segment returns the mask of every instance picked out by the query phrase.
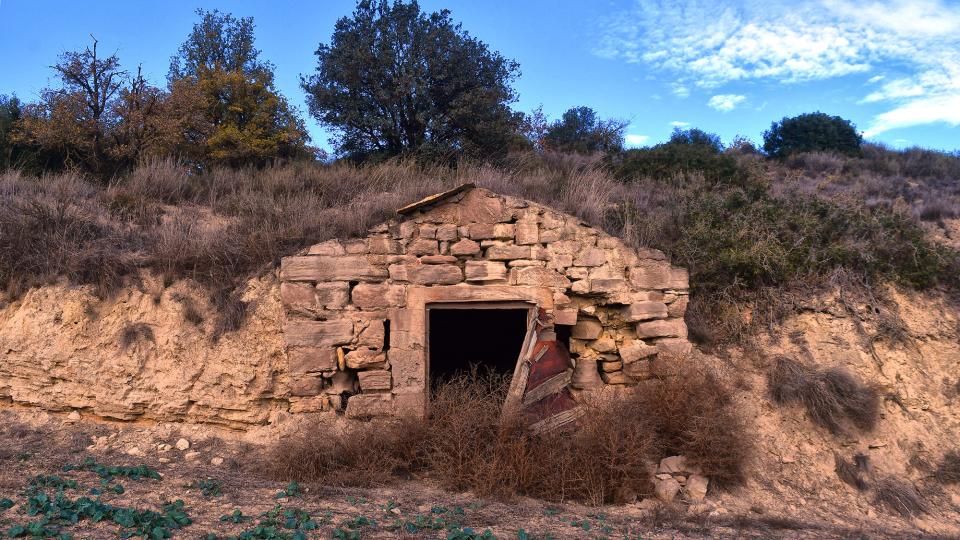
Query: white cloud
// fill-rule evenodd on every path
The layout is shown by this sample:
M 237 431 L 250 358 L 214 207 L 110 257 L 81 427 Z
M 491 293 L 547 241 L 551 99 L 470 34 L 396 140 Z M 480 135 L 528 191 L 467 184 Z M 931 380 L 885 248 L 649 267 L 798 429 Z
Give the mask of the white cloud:
M 728 112 L 733 110 L 741 103 L 745 101 L 746 97 L 742 95 L 730 94 L 719 94 L 711 97 L 707 104 L 709 107 L 722 112 Z
M 955 93 L 907 101 L 891 110 L 880 114 L 875 117 L 869 128 L 864 131 L 864 136 L 869 137 L 894 129 L 929 124 L 937 122 L 944 122 L 955 127 L 960 125 L 960 93 Z
M 685 128 L 690 126 L 690 122 L 680 121 L 670 121 L 669 125 L 676 128 Z
M 690 94 L 690 89 L 686 86 L 678 83 L 674 83 L 671 90 L 673 94 L 680 98 L 687 98 Z
M 641 146 L 647 142 L 651 138 L 646 135 L 628 134 L 625 137 L 626 146 L 631 147 L 637 147 Z
M 885 77 L 875 71 L 882 66 L 895 66 L 907 76 L 887 83 L 862 98 L 862 103 L 890 103 L 888 111 L 875 116 L 867 132 L 875 135 L 902 123 L 890 121 L 907 111 L 922 112 L 926 122 L 954 122 L 953 110 L 932 111 L 931 104 L 952 103 L 960 96 L 960 3 L 953 0 L 742 0 L 635 0 L 633 6 L 605 19 L 595 51 L 598 56 L 645 64 L 674 75 L 674 88 L 716 88 L 735 81 L 768 80 L 786 83 L 828 79 L 856 73 L 872 73 L 869 84 L 879 84 Z

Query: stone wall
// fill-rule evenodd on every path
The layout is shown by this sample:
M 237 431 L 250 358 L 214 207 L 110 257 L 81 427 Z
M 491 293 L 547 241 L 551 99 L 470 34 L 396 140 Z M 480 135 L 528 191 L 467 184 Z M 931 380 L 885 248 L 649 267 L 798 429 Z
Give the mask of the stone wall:
M 688 276 L 684 269 L 672 267 L 657 250 L 630 250 L 620 241 L 569 216 L 529 202 L 473 188 L 414 209 L 404 217 L 373 228 L 364 239 L 323 241 L 297 256 L 284 258 L 281 268 L 281 299 L 289 315 L 284 330 L 291 381 L 291 412 L 309 412 L 345 408 L 348 417 L 422 412 L 427 388 L 425 312 L 429 304 L 499 301 L 524 302 L 543 310 L 554 325 L 572 325 L 570 347 L 573 358 L 596 363 L 605 385 L 630 385 L 649 376 L 649 361 L 661 352 L 684 352 L 689 349 L 683 316 L 687 303 Z

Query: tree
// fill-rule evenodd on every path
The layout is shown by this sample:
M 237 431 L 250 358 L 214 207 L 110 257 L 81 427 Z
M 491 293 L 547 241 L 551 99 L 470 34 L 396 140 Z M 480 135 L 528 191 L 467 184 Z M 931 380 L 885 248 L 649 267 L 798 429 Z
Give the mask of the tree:
M 108 150 L 109 145 L 108 134 L 114 127 L 116 119 L 113 113 L 113 106 L 118 93 L 126 82 L 127 74 L 120 67 L 119 59 L 115 54 L 103 59 L 98 52 L 98 41 L 91 36 L 93 44 L 80 51 L 65 52 L 61 55 L 58 63 L 52 67 L 59 75 L 61 86 L 43 90 L 40 102 L 25 107 L 22 125 L 21 141 L 36 147 L 49 158 L 69 166 L 76 166 L 99 175 L 109 175 L 113 170 Z
M 739 167 L 736 159 L 732 156 L 722 152 L 723 146 L 718 136 L 695 128 L 687 130 L 675 129 L 668 141 L 649 148 L 632 149 L 624 152 L 614 160 L 617 176 L 626 180 L 643 177 L 667 180 L 690 173 L 699 173 L 709 180 L 727 184 L 744 185 L 750 181 L 749 175 Z
M 825 151 L 849 155 L 859 155 L 862 137 L 851 122 L 838 116 L 830 116 L 821 112 L 813 112 L 790 118 L 784 118 L 779 122 L 773 122 L 770 129 L 763 134 L 764 142 L 763 149 L 769 156 L 782 158 L 797 152 Z
M 544 138 L 544 146 L 556 150 L 589 154 L 600 152 L 620 151 L 623 147 L 624 135 L 628 122 L 610 119 L 606 120 L 599 120 L 593 108 L 582 106 L 567 110 L 563 115 L 561 120 L 554 122 L 549 128 Z
M 432 156 L 449 156 L 456 154 L 484 157 L 505 152 L 518 134 L 522 115 L 512 112 L 508 105 L 517 98 L 511 86 L 520 69 L 517 63 L 489 50 L 487 45 L 470 35 L 451 20 L 449 10 L 424 14 L 416 1 L 361 0 L 352 15 L 338 20 L 329 44 L 320 44 L 315 54 L 318 62 L 315 74 L 301 78 L 311 114 L 321 123 L 334 129 L 336 134 L 331 141 L 339 154 L 356 159 L 394 156 L 413 153 Z
M 306 144 L 309 139 L 302 121 L 274 86 L 273 65 L 259 60 L 259 51 L 254 48 L 253 18 L 236 18 L 228 14 L 198 10 L 201 18 L 171 61 L 169 76 L 171 99 L 174 107 L 190 119 L 182 151 L 202 163 L 238 166 L 250 164 L 261 165 L 273 159 L 305 157 L 310 155 Z M 197 122 L 199 112 L 207 125 Z
M 24 150 L 16 141 L 15 131 L 22 117 L 22 105 L 16 96 L 0 95 L 0 171 L 8 168 L 17 166 L 22 158 Z
M 675 128 L 667 144 L 680 145 L 697 145 L 707 147 L 718 153 L 723 151 L 723 145 L 718 135 L 706 132 L 697 128 L 691 128 L 683 131 L 679 128 Z

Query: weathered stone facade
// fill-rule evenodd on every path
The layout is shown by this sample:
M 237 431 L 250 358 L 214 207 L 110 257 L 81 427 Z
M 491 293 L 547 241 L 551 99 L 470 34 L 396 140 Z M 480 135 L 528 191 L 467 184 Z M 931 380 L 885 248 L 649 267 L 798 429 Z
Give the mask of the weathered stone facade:
M 365 238 L 327 241 L 313 246 L 301 255 L 284 258 L 281 268 L 281 299 L 289 315 L 283 331 L 288 353 L 291 382 L 291 412 L 309 412 L 341 408 L 344 395 L 346 415 L 416 414 L 424 410 L 428 384 L 426 309 L 429 305 L 480 302 L 520 302 L 540 309 L 554 325 L 571 325 L 570 353 L 586 365 L 595 365 L 605 385 L 630 385 L 649 376 L 649 363 L 659 352 L 683 352 L 690 349 L 683 317 L 687 302 L 688 277 L 685 269 L 673 267 L 658 250 L 630 250 L 620 241 L 569 216 L 530 202 L 503 196 L 479 188 L 465 187 L 406 208 L 401 218 L 376 226 Z

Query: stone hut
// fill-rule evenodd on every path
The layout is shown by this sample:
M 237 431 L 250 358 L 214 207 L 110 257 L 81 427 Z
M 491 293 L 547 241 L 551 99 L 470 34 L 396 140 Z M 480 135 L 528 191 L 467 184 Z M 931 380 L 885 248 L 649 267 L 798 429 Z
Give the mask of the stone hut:
M 281 299 L 288 313 L 283 333 L 288 352 L 291 387 L 291 412 L 344 411 L 348 417 L 423 414 L 432 382 L 475 364 L 486 364 L 514 378 L 505 406 L 536 412 L 531 421 L 565 421 L 575 416 L 583 393 L 632 384 L 649 376 L 649 363 L 659 352 L 682 353 L 690 348 L 683 318 L 688 296 L 687 270 L 671 266 L 659 250 L 635 250 L 576 218 L 525 200 L 500 195 L 468 184 L 399 209 L 398 218 L 375 227 L 363 238 L 322 242 L 295 256 L 283 258 L 281 269 Z

